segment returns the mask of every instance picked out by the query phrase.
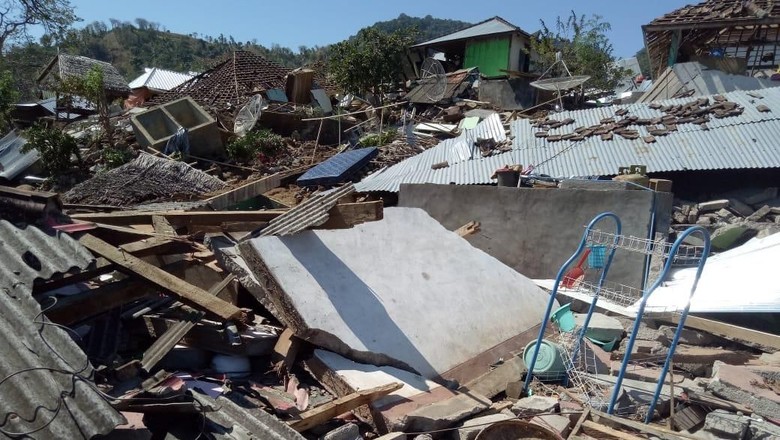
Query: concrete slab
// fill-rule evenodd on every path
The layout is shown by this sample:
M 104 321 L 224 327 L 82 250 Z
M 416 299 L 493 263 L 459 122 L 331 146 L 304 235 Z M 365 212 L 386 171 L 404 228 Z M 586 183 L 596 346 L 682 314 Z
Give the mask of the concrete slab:
M 411 208 L 389 208 L 384 211 L 385 220 L 363 224 L 347 230 L 317 230 L 284 237 L 260 237 L 239 245 L 241 253 L 256 277 L 264 286 L 282 321 L 289 323 L 297 335 L 317 345 L 367 363 L 392 366 L 417 372 L 426 378 L 448 377 L 452 370 L 483 353 L 522 334 L 531 334 L 541 320 L 548 296 L 529 279 L 472 246 L 466 240 L 447 230 L 422 210 Z
M 475 418 L 465 421 L 457 431 L 457 440 L 474 440 L 477 436 L 485 427 L 497 422 L 512 419 L 515 417 L 500 413 Z
M 403 431 L 422 432 L 427 432 L 439 430 L 454 426 L 460 421 L 481 412 L 489 407 L 491 403 L 490 399 L 473 392 L 458 394 L 452 398 L 434 403 L 420 408 L 406 415 L 403 420 Z
M 616 318 L 600 313 L 594 312 L 589 323 L 586 336 L 594 339 L 598 341 L 608 342 L 616 339 L 619 340 L 622 338 L 625 331 L 621 321 Z M 580 314 L 574 313 L 574 320 L 579 332 L 584 322 L 587 314 Z
M 750 418 L 746 416 L 734 414 L 720 409 L 717 409 L 707 415 L 704 426 L 702 430 L 713 435 L 717 438 L 740 439 L 745 439 L 748 431 L 750 422 Z
M 755 413 L 764 417 L 775 418 L 780 412 L 780 395 L 773 391 L 771 384 L 767 384 L 764 376 L 753 371 L 749 367 L 729 365 L 716 361 L 713 371 L 713 379 L 708 386 L 709 391 L 721 398 L 750 407 Z M 764 367 L 769 371 L 770 367 Z
M 329 432 L 320 438 L 323 440 L 362 440 L 363 438 L 360 434 L 358 424 L 349 423 L 344 425 Z
M 569 418 L 561 415 L 553 414 L 542 414 L 536 416 L 531 419 L 531 423 L 536 424 L 550 430 L 557 432 L 562 438 L 566 438 L 569 432 L 571 421 Z
M 519 400 L 518 402 L 513 405 L 512 410 L 514 413 L 522 417 L 525 417 L 537 414 L 552 412 L 559 404 L 558 399 L 550 397 L 540 396 L 531 396 Z

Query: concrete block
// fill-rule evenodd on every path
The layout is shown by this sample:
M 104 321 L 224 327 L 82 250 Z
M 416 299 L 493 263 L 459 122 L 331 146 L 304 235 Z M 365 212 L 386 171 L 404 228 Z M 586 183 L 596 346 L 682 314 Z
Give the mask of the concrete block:
M 457 431 L 457 440 L 474 440 L 481 431 L 487 426 L 494 423 L 515 418 L 514 417 L 499 413 L 497 414 L 479 417 L 465 421 Z
M 542 415 L 537 415 L 531 419 L 531 423 L 533 423 L 556 432 L 564 439 L 568 435 L 571 424 L 571 420 L 567 417 L 556 414 L 544 414 Z
M 749 438 L 752 440 L 772 440 L 780 438 L 780 427 L 772 423 L 762 420 L 751 419 L 749 430 L 750 434 Z
M 732 212 L 725 208 L 722 208 L 716 212 L 716 214 L 719 219 L 724 222 L 730 222 L 734 221 L 736 217 Z
M 754 213 L 754 209 L 745 203 L 738 199 L 733 199 L 729 199 L 729 207 L 731 211 L 735 213 L 744 218 L 749 216 Z
M 520 381 L 526 371 L 525 364 L 521 356 L 513 356 L 483 375 L 466 384 L 465 388 L 490 398 L 492 398 L 499 394 L 508 390 L 508 383 Z
M 719 346 L 726 342 L 724 339 L 706 332 L 692 329 L 684 327 L 681 332 L 679 343 L 700 346 Z M 676 330 L 676 327 L 664 325 L 659 327 L 660 334 L 658 340 L 668 347 L 673 339 Z
M 706 416 L 703 431 L 711 434 L 718 438 L 725 438 L 737 440 L 745 439 L 750 425 L 750 418 L 748 417 L 731 413 L 724 410 L 717 409 Z
M 658 179 L 650 178 L 650 189 L 659 192 L 672 192 L 672 186 L 673 182 L 670 180 L 662 179 Z
M 553 412 L 559 405 L 558 399 L 550 397 L 540 396 L 531 396 L 519 400 L 512 408 L 512 411 L 516 414 L 523 416 L 528 416 L 537 414 Z
M 776 366 L 780 367 L 780 351 L 772 353 L 763 353 L 759 358 L 759 362 L 763 364 L 772 366 Z
M 776 418 L 780 411 L 780 396 L 771 389 L 765 382 L 764 376 L 758 374 L 747 367 L 728 365 L 716 360 L 713 370 L 713 378 L 707 389 L 717 396 L 733 402 L 742 404 L 753 409 L 754 413 L 764 417 Z
M 407 414 L 403 419 L 404 431 L 420 432 L 431 431 L 452 427 L 462 420 L 479 413 L 489 407 L 492 402 L 487 398 L 474 393 L 465 393 L 459 394 L 454 397 L 419 408 Z
M 604 314 L 595 312 L 591 317 L 586 334 L 586 336 L 599 341 L 608 342 L 614 339 L 621 339 L 625 331 L 621 322 L 617 319 Z M 575 324 L 579 330 L 582 326 L 587 315 L 585 314 L 574 314 Z
M 349 423 L 344 425 L 329 432 L 320 438 L 323 440 L 362 440 L 363 438 L 360 434 L 358 424 Z
M 223 155 L 224 149 L 216 122 L 205 110 L 189 97 L 185 97 L 153 108 L 145 112 L 131 116 L 131 122 L 139 144 L 144 147 L 148 146 L 160 151 L 164 149 L 167 142 L 182 127 L 187 129 L 191 154 L 198 156 L 214 157 Z
M 764 205 L 748 217 L 747 218 L 748 221 L 752 221 L 757 222 L 763 220 L 771 211 L 771 207 L 767 205 Z
M 405 433 L 399 432 L 393 432 L 379 437 L 373 440 L 407 440 L 407 436 Z
M 699 203 L 697 206 L 700 213 L 714 212 L 729 207 L 729 199 L 720 199 L 718 200 L 714 200 L 706 202 Z

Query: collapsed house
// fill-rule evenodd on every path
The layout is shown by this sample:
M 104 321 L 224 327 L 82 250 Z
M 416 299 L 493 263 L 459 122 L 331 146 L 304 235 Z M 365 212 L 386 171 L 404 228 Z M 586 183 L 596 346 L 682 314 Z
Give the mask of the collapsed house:
M 131 95 L 124 107 L 133 107 L 138 106 L 155 96 L 168 91 L 193 78 L 195 75 L 188 73 L 182 73 L 155 67 L 153 68 L 145 68 L 143 73 L 128 84 L 128 86 L 131 90 Z

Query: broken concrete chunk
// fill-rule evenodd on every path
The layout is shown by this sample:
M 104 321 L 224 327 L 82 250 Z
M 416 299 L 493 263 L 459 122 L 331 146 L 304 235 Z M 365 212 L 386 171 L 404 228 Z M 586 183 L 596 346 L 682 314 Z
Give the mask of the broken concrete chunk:
M 601 140 L 603 141 L 612 140 L 613 138 L 613 133 L 611 132 L 607 132 L 609 133 L 605 133 L 601 134 Z
M 417 409 L 405 415 L 402 420 L 404 431 L 422 432 L 431 431 L 452 427 L 462 420 L 480 412 L 488 408 L 491 403 L 490 399 L 473 392 L 470 392 L 457 395 L 449 399 L 437 402 Z
M 358 424 L 349 423 L 329 432 L 320 438 L 322 440 L 362 440 L 363 438 L 360 434 Z
M 519 401 L 512 406 L 512 411 L 516 414 L 523 417 L 538 414 L 553 412 L 559 405 L 558 399 L 542 396 L 531 396 L 519 400 Z
M 703 213 L 716 211 L 720 210 L 729 206 L 729 199 L 720 199 L 718 200 L 714 200 L 700 203 L 697 205 L 699 212 Z
M 602 313 L 594 312 L 591 317 L 586 334 L 587 337 L 594 339 L 598 341 L 608 342 L 621 339 L 624 333 L 624 328 L 620 320 Z M 574 314 L 575 325 L 578 329 L 583 326 L 587 314 Z
M 556 431 L 562 438 L 566 438 L 569 432 L 571 421 L 568 417 L 556 414 L 544 414 L 535 416 L 531 419 L 531 423 L 536 424 L 546 429 Z
M 628 110 L 624 108 L 618 109 L 615 113 L 616 116 L 623 116 L 627 114 L 628 112 Z
M 392 432 L 394 433 L 389 433 L 373 440 L 407 440 L 407 436 L 405 433 L 399 432 Z
M 474 440 L 477 436 L 485 427 L 498 422 L 515 418 L 514 417 L 499 413 L 475 418 L 464 422 L 461 427 L 457 430 L 458 440 Z
M 760 208 L 755 212 L 748 217 L 747 218 L 748 221 L 751 221 L 756 222 L 761 221 L 765 217 L 771 212 L 771 208 L 767 205 L 764 205 L 764 206 Z
M 756 109 L 757 111 L 762 112 L 771 112 L 771 109 L 767 106 L 763 104 L 761 104 L 756 107 Z
M 729 207 L 731 211 L 743 217 L 747 217 L 754 213 L 754 209 L 745 203 L 738 199 L 732 198 L 729 201 Z
M 744 366 L 735 366 L 716 361 L 713 368 L 713 378 L 707 387 L 713 394 L 724 399 L 750 407 L 755 413 L 765 417 L 776 417 L 780 412 L 780 396 L 772 390 L 772 387 L 767 384 L 764 377 Z M 780 369 L 776 369 L 776 373 L 780 373 Z
M 649 144 L 650 143 L 655 143 L 656 141 L 655 137 L 653 135 L 649 135 L 643 137 L 644 142 Z
M 780 427 L 774 424 L 764 420 L 751 419 L 749 428 L 751 440 L 774 440 L 780 438 Z
M 744 439 L 748 431 L 750 422 L 750 418 L 746 416 L 734 414 L 721 409 L 717 409 L 706 416 L 703 431 L 711 434 L 717 438 L 740 439 Z
M 548 136 L 548 132 L 546 131 L 539 131 L 535 132 L 535 137 L 539 138 L 543 138 Z

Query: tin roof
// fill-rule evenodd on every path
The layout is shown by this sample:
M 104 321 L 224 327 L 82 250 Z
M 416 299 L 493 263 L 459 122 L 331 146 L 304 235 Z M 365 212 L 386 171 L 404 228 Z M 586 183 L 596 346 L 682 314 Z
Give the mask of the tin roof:
M 31 225 L 21 230 L 6 221 L 0 221 L 0 258 L 3 263 L 0 272 L 0 331 L 4 336 L 0 341 L 0 375 L 3 379 L 0 388 L 0 434 L 11 437 L 38 438 L 90 438 L 99 434 L 106 434 L 125 421 L 123 417 L 97 392 L 92 381 L 93 370 L 86 356 L 65 330 L 50 323 L 42 314 L 40 305 L 32 296 L 32 286 L 35 279 L 46 279 L 73 268 L 86 268 L 95 258 L 75 240 L 61 232 L 47 233 Z
M 697 62 L 679 63 L 667 68 L 661 76 L 653 82 L 653 87 L 637 100 L 637 102 L 651 102 L 683 96 L 694 97 L 724 93 L 739 90 L 753 90 L 777 87 L 780 83 L 766 79 L 755 78 L 743 75 L 733 75 L 717 70 L 709 69 L 705 66 Z
M 168 91 L 193 78 L 194 75 L 172 71 L 154 67 L 156 68 L 146 68 L 144 73 L 129 83 L 130 89 L 135 89 L 145 87 L 151 90 L 160 91 Z
M 36 162 L 40 158 L 38 151 L 34 149 L 26 153 L 21 152 L 22 147 L 28 142 L 14 129 L 0 140 L 0 178 L 11 181 L 21 174 Z
M 476 184 L 488 184 L 493 182 L 490 177 L 496 169 L 509 165 L 521 164 L 535 166 L 535 172 L 557 177 L 616 175 L 619 167 L 635 164 L 645 164 L 649 172 L 660 172 L 694 170 L 780 168 L 780 148 L 776 140 L 780 138 L 780 88 L 769 88 L 757 92 L 739 91 L 722 94 L 725 98 L 744 108 L 742 115 L 710 120 L 705 126 L 692 123 L 681 124 L 666 136 L 656 136 L 654 143 L 647 143 L 641 138 L 648 135 L 647 126 L 630 126 L 639 132 L 639 138 L 631 140 L 615 135 L 611 141 L 604 141 L 597 135 L 584 140 L 551 142 L 534 134 L 538 131 L 529 119 L 517 120 L 511 124 L 513 143 L 511 151 L 484 158 L 477 156 L 472 160 L 454 153 L 468 151 L 467 132 L 456 139 L 448 140 L 418 155 L 368 176 L 355 186 L 359 192 L 380 191 L 398 192 L 401 183 Z M 603 118 L 615 117 L 616 110 L 625 109 L 632 115 L 648 119 L 664 116 L 663 111 L 650 108 L 648 104 L 637 103 L 627 105 L 563 112 L 553 115 L 555 120 L 574 119 L 576 124 L 548 130 L 549 135 L 570 133 L 575 126 L 589 126 L 600 125 Z M 497 115 L 493 115 L 478 126 L 471 138 L 493 136 L 497 141 L 506 137 Z M 658 103 L 667 106 L 688 104 L 692 98 L 679 98 Z M 448 160 L 449 167 L 433 170 L 431 165 Z M 761 113 L 757 108 L 760 104 L 768 107 L 770 111 Z M 492 129 L 481 128 L 486 123 L 498 125 Z
M 517 32 L 527 36 L 529 35 L 523 30 L 500 17 L 497 16 L 456 32 L 418 44 L 412 47 L 421 47 L 456 41 L 493 35 L 500 34 Z

